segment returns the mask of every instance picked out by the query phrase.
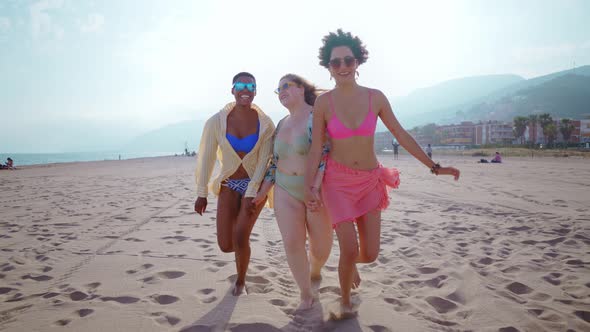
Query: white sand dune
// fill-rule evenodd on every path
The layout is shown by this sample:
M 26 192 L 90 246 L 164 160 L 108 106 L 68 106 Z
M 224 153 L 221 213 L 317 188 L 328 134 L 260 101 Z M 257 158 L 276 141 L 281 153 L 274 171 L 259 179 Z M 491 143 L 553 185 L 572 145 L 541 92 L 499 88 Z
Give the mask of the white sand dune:
M 339 297 L 337 273 L 338 251 L 337 240 L 318 289 L 319 301 L 309 312 L 295 312 L 299 293 L 287 266 L 281 239 L 272 211 L 264 210 L 251 236 L 252 256 L 247 282 L 249 295 L 234 297 L 227 293 L 235 274 L 233 255 L 218 250 L 215 232 L 216 200 L 211 196 L 207 212 L 201 217 L 192 212 L 194 199 L 193 158 L 173 157 L 53 165 L 0 173 L 0 331 L 14 331 L 406 331 L 590 331 L 590 162 L 582 160 L 552 159 L 507 159 L 503 165 L 477 164 L 475 158 L 440 160 L 444 164 L 454 164 L 462 170 L 461 181 L 432 176 L 425 167 L 404 156 L 398 161 L 382 155 L 383 164 L 398 167 L 402 173 L 401 188 L 393 193 L 390 208 L 383 214 L 381 254 L 375 263 L 358 266 L 364 281 L 353 297 L 360 309 L 356 318 L 339 321 L 330 319 Z

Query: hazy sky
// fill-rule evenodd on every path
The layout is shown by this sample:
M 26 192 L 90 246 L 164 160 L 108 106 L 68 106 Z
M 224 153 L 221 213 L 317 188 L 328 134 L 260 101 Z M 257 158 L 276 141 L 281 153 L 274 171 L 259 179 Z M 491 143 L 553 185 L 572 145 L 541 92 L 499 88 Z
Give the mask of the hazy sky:
M 319 66 L 317 56 L 323 35 L 340 27 L 359 36 L 367 45 L 370 58 L 360 69 L 360 83 L 383 90 L 389 97 L 402 96 L 417 88 L 429 86 L 449 79 L 484 74 L 516 74 L 528 78 L 571 68 L 575 62 L 579 65 L 590 64 L 590 0 L 515 1 L 295 1 L 218 1 L 44 0 L 40 1 L 0 0 L 0 151 L 10 152 L 71 151 L 113 147 L 133 136 L 171 123 L 208 117 L 230 100 L 231 77 L 239 71 L 250 71 L 257 77 L 258 93 L 255 102 L 277 121 L 285 112 L 273 92 L 281 75 L 291 72 L 304 76 L 323 87 L 332 87 L 327 70 Z

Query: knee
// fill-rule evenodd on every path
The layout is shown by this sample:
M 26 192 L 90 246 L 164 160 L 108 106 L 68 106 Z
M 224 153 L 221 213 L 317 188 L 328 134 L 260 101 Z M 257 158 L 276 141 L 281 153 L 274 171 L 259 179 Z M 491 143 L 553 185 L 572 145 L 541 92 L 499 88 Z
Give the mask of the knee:
M 378 251 L 367 251 L 369 252 L 365 252 L 362 258 L 362 262 L 365 263 L 371 263 L 375 261 L 378 257 Z
M 233 245 L 232 241 L 218 239 L 218 245 L 221 251 L 225 253 L 230 253 L 234 251 Z

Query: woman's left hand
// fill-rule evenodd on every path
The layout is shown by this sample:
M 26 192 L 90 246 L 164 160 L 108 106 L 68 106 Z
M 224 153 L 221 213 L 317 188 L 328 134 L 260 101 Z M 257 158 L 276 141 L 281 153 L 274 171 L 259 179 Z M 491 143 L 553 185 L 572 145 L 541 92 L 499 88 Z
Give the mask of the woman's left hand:
M 460 171 L 457 169 L 453 167 L 441 167 L 437 170 L 436 174 L 439 175 L 451 175 L 453 176 L 455 181 L 456 181 L 459 179 L 460 175 Z

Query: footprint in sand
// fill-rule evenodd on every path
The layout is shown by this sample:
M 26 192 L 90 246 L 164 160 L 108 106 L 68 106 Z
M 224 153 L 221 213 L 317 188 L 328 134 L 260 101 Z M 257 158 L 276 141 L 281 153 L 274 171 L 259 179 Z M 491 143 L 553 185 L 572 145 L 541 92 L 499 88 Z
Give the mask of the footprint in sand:
M 384 326 L 378 325 L 370 325 L 369 328 L 374 332 L 391 332 L 392 330 Z
M 75 291 L 71 293 L 70 292 L 69 296 L 72 301 L 81 301 L 86 299 L 90 296 L 89 295 L 83 292 L 79 291 Z
M 43 281 L 47 281 L 53 279 L 53 277 L 46 275 L 27 274 L 27 275 L 22 276 L 21 279 L 25 280 L 27 279 L 31 279 L 38 282 Z
M 178 297 L 170 295 L 162 295 L 156 294 L 149 297 L 155 301 L 155 302 L 162 305 L 166 305 L 174 303 L 178 301 L 179 299 Z
M 212 295 L 213 296 L 208 296 L 215 291 L 214 290 L 214 289 L 209 288 L 205 288 L 198 291 L 198 295 L 201 299 L 201 302 L 206 303 L 206 304 L 211 303 L 217 300 L 217 297 Z
M 574 311 L 573 313 L 574 315 L 588 323 L 590 323 L 590 312 L 588 311 L 583 311 L 579 310 L 581 311 Z
M 157 322 L 162 325 L 169 326 L 174 326 L 180 322 L 181 320 L 180 318 L 173 316 L 164 312 L 154 312 L 156 313 L 151 313 L 150 316 L 154 317 L 156 321 Z
M 187 273 L 180 271 L 164 271 L 156 274 L 157 276 L 162 278 L 165 279 L 176 279 L 181 277 L 185 275 Z
M 139 301 L 139 298 L 128 296 L 121 296 L 119 297 L 101 297 L 100 299 L 105 302 L 112 301 L 122 304 L 130 304 L 135 303 Z
M 563 275 L 560 273 L 549 273 L 551 274 L 542 277 L 542 279 L 553 285 L 557 286 L 561 284 L 561 280 L 558 279 Z
M 393 298 L 384 298 L 384 301 L 389 304 L 393 305 L 394 308 L 393 309 L 398 312 L 402 312 L 407 311 L 413 308 L 410 304 L 404 303 L 401 301 L 397 299 Z
M 282 307 L 283 307 L 287 306 L 287 302 L 283 300 L 279 299 L 272 299 L 268 302 L 275 306 Z
M 75 312 L 80 318 L 86 317 L 87 316 L 93 313 L 94 311 L 93 309 L 89 309 L 85 308 L 86 309 L 80 309 Z
M 518 295 L 528 294 L 534 291 L 535 290 L 521 283 L 517 282 L 514 282 L 510 284 L 505 287 L 513 293 L 514 293 Z
M 459 304 L 465 305 L 466 303 L 465 297 L 462 292 L 461 292 L 458 290 L 448 295 L 446 298 L 454 302 L 461 303 Z
M 519 330 L 514 327 L 510 326 L 508 327 L 503 327 L 499 329 L 498 328 L 498 332 L 520 332 Z
M 139 268 L 135 269 L 127 270 L 126 273 L 129 274 L 134 274 L 142 270 L 146 270 L 151 268 L 155 265 L 147 263 L 142 265 Z
M 454 303 L 452 302 L 442 298 L 434 296 L 430 296 L 425 299 L 438 313 L 446 313 L 457 309 L 459 307 Z
M 67 325 L 72 321 L 69 319 L 61 319 L 57 321 L 56 320 L 55 325 L 61 326 L 65 326 Z
M 12 291 L 17 290 L 18 290 L 18 289 L 7 287 L 0 287 L 0 295 L 6 294 Z
M 435 273 L 439 270 L 438 268 L 426 267 L 416 269 L 422 274 L 430 274 Z

